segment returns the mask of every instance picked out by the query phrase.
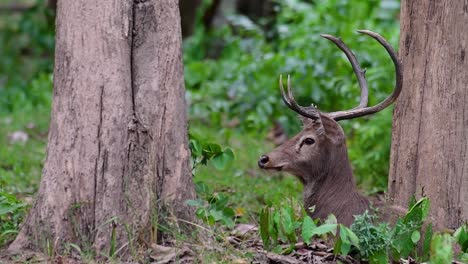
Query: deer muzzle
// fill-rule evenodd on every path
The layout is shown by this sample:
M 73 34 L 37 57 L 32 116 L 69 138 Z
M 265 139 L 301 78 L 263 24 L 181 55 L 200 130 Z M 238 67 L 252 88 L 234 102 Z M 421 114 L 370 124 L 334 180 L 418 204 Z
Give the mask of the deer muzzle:
M 262 155 L 258 161 L 258 166 L 263 169 L 264 169 L 266 165 L 269 161 L 269 157 L 265 155 Z

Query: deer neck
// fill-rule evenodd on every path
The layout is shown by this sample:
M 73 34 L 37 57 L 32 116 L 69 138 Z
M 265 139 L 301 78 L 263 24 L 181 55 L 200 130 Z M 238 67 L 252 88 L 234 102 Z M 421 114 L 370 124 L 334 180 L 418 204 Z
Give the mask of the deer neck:
M 334 214 L 337 218 L 339 222 L 348 225 L 352 223 L 353 219 L 353 215 L 362 214 L 368 207 L 368 201 L 359 194 L 354 179 L 350 162 L 349 162 L 346 149 L 344 149 L 342 159 L 329 159 L 334 162 L 327 162 L 328 164 L 321 168 L 320 172 L 316 172 L 308 178 L 317 180 L 305 182 L 303 194 L 305 209 L 315 206 L 315 210 L 311 217 L 318 218 L 325 218 L 330 214 Z

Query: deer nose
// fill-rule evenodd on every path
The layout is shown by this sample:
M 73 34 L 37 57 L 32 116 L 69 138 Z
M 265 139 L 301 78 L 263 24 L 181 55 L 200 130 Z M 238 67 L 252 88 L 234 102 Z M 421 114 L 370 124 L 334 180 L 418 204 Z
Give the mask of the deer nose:
M 269 161 L 269 157 L 265 155 L 262 155 L 258 161 L 258 165 L 260 168 L 264 168 L 267 162 L 268 163 Z

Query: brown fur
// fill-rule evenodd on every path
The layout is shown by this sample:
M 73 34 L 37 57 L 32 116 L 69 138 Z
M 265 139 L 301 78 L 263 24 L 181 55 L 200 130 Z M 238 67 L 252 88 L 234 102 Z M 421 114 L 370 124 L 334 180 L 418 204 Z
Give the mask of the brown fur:
M 285 171 L 297 176 L 304 185 L 303 197 L 305 209 L 315 206 L 315 211 L 308 214 L 312 217 L 324 219 L 330 214 L 334 214 L 339 222 L 349 226 L 354 220 L 354 215 L 362 214 L 369 206 L 369 202 L 357 190 L 347 152 L 344 133 L 341 127 L 337 122 L 322 113 L 319 120 L 303 119 L 304 127 L 301 132 L 274 150 L 267 154 L 268 162 L 260 166 L 264 169 L 273 169 Z M 314 139 L 315 143 L 311 145 L 306 145 L 303 140 L 308 137 Z

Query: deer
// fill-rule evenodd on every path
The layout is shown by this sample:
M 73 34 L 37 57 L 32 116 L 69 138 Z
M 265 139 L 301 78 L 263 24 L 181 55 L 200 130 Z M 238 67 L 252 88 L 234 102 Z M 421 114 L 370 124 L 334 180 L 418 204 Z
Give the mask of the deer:
M 268 153 L 261 156 L 258 161 L 258 165 L 261 169 L 287 172 L 296 176 L 303 185 L 303 203 L 309 216 L 313 218 L 325 219 L 330 214 L 334 214 L 339 223 L 349 226 L 354 220 L 354 215 L 360 215 L 370 208 L 369 200 L 359 193 L 353 175 L 352 167 L 348 157 L 345 134 L 338 121 L 366 116 L 379 112 L 393 103 L 401 93 L 402 87 L 402 67 L 392 46 L 379 34 L 368 30 L 358 30 L 357 32 L 368 36 L 380 43 L 390 56 L 395 68 L 396 82 L 393 92 L 385 99 L 374 106 L 368 106 L 368 87 L 365 72 L 360 66 L 354 54 L 341 39 L 330 35 L 322 34 L 321 36 L 335 44 L 347 57 L 357 78 L 361 92 L 359 105 L 351 109 L 333 112 L 323 112 L 313 105 L 306 107 L 300 106 L 295 100 L 292 92 L 290 75 L 288 75 L 286 92 L 283 86 L 282 76 L 280 74 L 279 85 L 283 101 L 289 108 L 298 114 L 302 120 L 303 128 L 299 133 Z

